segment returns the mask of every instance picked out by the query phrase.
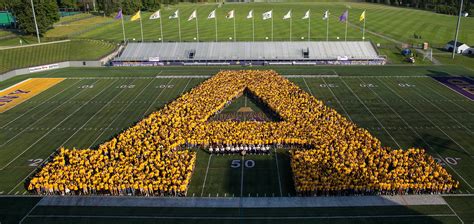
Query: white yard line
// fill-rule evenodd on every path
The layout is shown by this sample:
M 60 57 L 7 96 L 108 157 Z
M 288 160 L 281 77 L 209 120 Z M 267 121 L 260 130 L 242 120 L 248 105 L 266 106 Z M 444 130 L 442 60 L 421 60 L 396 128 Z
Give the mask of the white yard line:
M 81 109 L 89 103 L 86 103 L 82 105 L 70 114 L 60 122 L 52 129 L 50 130 L 46 133 L 40 138 L 39 138 L 32 144 L 29 147 L 19 154 L 8 163 L 0 169 L 0 171 L 4 170 L 7 167 L 22 155 L 34 146 L 40 141 L 48 135 L 56 128 Z M 110 85 L 105 88 L 95 95 L 92 99 L 95 98 L 111 86 L 111 85 L 116 82 L 112 82 Z
M 121 117 L 121 116 L 132 103 L 133 102 L 142 94 L 155 79 L 153 79 L 128 103 L 125 107 L 123 107 L 119 114 L 115 116 L 115 117 L 103 131 L 97 137 L 89 146 L 88 148 L 90 149 L 97 141 L 118 118 Z M 136 80 L 133 80 L 130 84 L 134 82 Z
M 205 176 L 202 187 L 201 198 L 203 195 L 204 191 L 206 182 L 209 169 L 210 165 L 210 161 L 211 161 L 212 154 L 210 154 L 208 160 L 208 162 Z
M 28 127 L 30 127 L 34 125 L 50 114 L 54 112 L 54 111 L 68 102 L 70 100 L 68 100 L 54 108 L 55 109 L 51 109 L 49 112 L 38 119 L 36 119 L 36 121 L 30 124 Z M 14 136 L 6 141 L 1 145 L 0 144 L 0 148 L 7 144 L 8 143 L 12 140 L 21 135 L 26 129 L 18 133 Z M 88 89 L 83 89 L 79 91 L 76 94 L 70 98 L 71 99 L 75 97 L 83 92 Z M 93 83 L 94 84 L 99 81 L 98 80 Z
M 311 89 L 307 83 L 304 77 L 302 78 L 305 84 L 308 89 L 309 93 L 314 96 L 314 94 L 313 94 Z
M 462 224 L 464 224 L 464 222 L 457 214 L 452 208 L 449 204 L 450 203 L 446 203 L 446 204 L 455 215 L 459 220 Z
M 446 115 L 454 121 L 465 129 L 470 133 L 473 134 L 473 131 L 472 131 L 463 125 L 463 124 L 453 117 L 443 109 L 439 107 L 430 101 L 425 97 L 421 94 L 420 94 L 418 90 L 413 91 L 419 96 L 423 98 L 424 100 L 428 102 L 433 106 Z
M 439 83 L 452 91 L 456 93 L 464 98 L 465 98 L 471 101 L 471 102 L 474 101 L 474 100 L 473 100 L 470 98 L 457 91 L 453 89 L 449 86 L 441 82 L 439 82 Z
M 279 168 L 278 159 L 277 152 L 276 148 L 274 149 L 275 155 L 275 159 L 277 171 L 278 179 L 279 187 L 280 197 L 282 197 L 283 196 L 282 191 L 282 187 L 280 175 Z
M 439 130 L 452 141 L 459 147 L 468 155 L 472 158 L 474 157 L 473 155 L 472 155 L 463 147 L 453 139 L 437 125 L 423 113 L 418 110 L 418 109 L 408 102 L 401 96 L 395 91 L 382 81 L 379 80 L 381 79 L 376 78 L 376 79 L 393 92 L 400 98 L 404 100 L 404 102 L 414 109 L 428 121 Z
M 446 195 L 442 195 L 442 197 L 474 197 L 474 194 L 444 194 Z
M 171 78 L 175 79 L 174 78 L 180 79 L 189 78 L 193 79 L 191 78 L 209 78 L 213 76 L 209 75 L 188 75 L 178 76 L 180 75 L 174 76 L 160 76 L 158 75 L 154 78 L 162 78 L 164 79 Z
M 421 85 L 422 85 L 430 90 L 430 91 L 443 98 L 448 102 L 449 102 L 457 106 L 458 108 L 471 115 L 471 116 L 474 115 L 474 113 L 467 110 L 462 106 L 455 102 L 457 101 L 453 100 L 452 100 L 448 98 L 442 94 L 440 94 L 432 88 L 431 88 L 429 84 L 421 83 Z M 429 101 L 433 102 L 437 102 L 438 101 L 432 100 Z M 452 89 L 450 88 L 448 87 L 448 89 Z M 463 96 L 465 97 L 464 94 Z M 437 83 L 439 83 L 438 81 Z
M 35 169 L 33 169 L 30 173 L 23 178 L 20 182 L 11 189 L 8 193 L 9 194 L 28 178 L 31 174 L 37 170 Z M 110 86 L 116 82 L 117 81 L 115 81 L 105 88 L 100 92 L 93 97 L 92 96 L 91 100 L 98 96 L 99 95 L 104 91 L 110 87 Z M 77 133 L 80 129 L 79 128 L 76 132 L 65 141 L 60 145 L 64 145 L 70 138 Z M 51 129 L 51 130 L 40 138 L 37 142 L 43 138 L 50 133 L 50 132 L 55 129 Z M 87 103 L 86 101 L 86 103 L 81 106 L 81 107 L 70 115 L 71 116 L 81 108 L 89 103 Z M 48 158 L 54 154 L 61 146 L 60 146 L 48 156 Z M 27 150 L 36 144 L 36 142 L 29 146 Z M 61 123 L 65 121 L 68 118 L 65 118 Z M 45 160 L 44 160 L 43 163 L 47 161 Z M 22 153 L 23 154 L 26 150 Z M 12 160 L 10 163 L 13 162 Z M 95 114 L 94 115 L 95 117 Z
M 395 139 L 388 131 L 375 115 L 373 113 L 359 97 L 359 96 L 355 94 L 355 93 L 349 85 L 342 79 L 340 79 L 344 84 L 358 100 L 358 101 L 362 103 L 362 104 L 377 122 L 385 131 L 396 144 L 399 147 L 397 148 L 402 148 L 398 142 Z
M 79 128 L 67 139 L 60 145 L 63 146 L 74 136 L 84 127 L 98 114 L 104 109 L 116 98 L 123 93 L 125 89 L 122 89 L 118 94 L 114 94 L 116 95 L 106 104 L 98 111 L 91 116 L 83 125 Z M 132 82 L 130 84 L 134 82 L 132 80 Z M 115 80 L 114 83 L 116 82 Z
M 276 220 L 288 220 L 297 219 L 301 220 L 308 219 L 365 219 L 396 218 L 405 218 L 428 217 L 455 217 L 455 214 L 420 214 L 418 215 L 374 215 L 340 216 L 285 216 L 287 217 L 279 216 L 255 216 L 251 217 L 241 216 L 179 216 L 122 216 L 89 215 L 30 215 L 27 217 L 36 218 L 99 218 L 122 219 L 168 219 L 191 220 L 221 220 L 219 219 L 228 220 L 267 220 L 271 219 Z
M 408 122 L 403 118 L 401 116 L 398 112 L 394 110 L 394 108 L 387 103 L 382 97 L 374 91 L 373 91 L 376 96 L 386 105 L 400 118 L 402 122 L 411 129 L 411 131 L 417 135 L 419 139 L 420 139 L 434 152 L 435 152 L 440 159 L 445 162 L 445 164 L 449 167 L 472 189 L 474 189 L 455 169 L 447 162 L 443 160 L 445 159 L 427 142 L 426 141 L 412 126 L 410 126 Z M 391 89 L 389 88 L 392 91 L 390 92 L 394 92 L 397 96 L 401 98 L 401 96 L 399 95 Z M 385 85 L 383 82 L 384 81 L 377 80 L 381 83 Z M 418 111 L 417 109 L 418 113 L 421 113 Z
M 24 217 L 23 215 L 23 217 L 19 222 L 19 224 L 22 224 L 25 219 L 29 216 L 34 209 L 38 206 L 39 202 L 37 202 L 28 212 Z
M 57 93 L 51 97 L 44 101 L 43 101 L 39 104 L 33 108 L 30 109 L 14 119 L 9 121 L 9 122 L 4 125 L 0 127 L 0 129 L 5 127 L 7 126 L 18 119 L 22 117 L 26 114 L 33 110 L 34 110 L 38 107 L 44 104 L 45 103 L 49 102 L 49 100 L 53 98 L 74 86 L 79 82 L 81 81 L 79 80 L 75 82 L 70 86 Z
M 1 92 L 11 89 L 19 85 L 32 79 L 33 78 L 29 78 L 27 79 L 15 84 L 12 86 L 7 87 L 1 90 L 0 91 Z
M 332 90 L 331 87 L 329 87 L 323 77 L 322 80 L 329 90 L 336 101 L 342 109 L 346 115 L 348 119 L 352 122 L 353 122 L 353 121 L 349 114 L 343 106 L 339 99 L 338 98 Z
M 241 173 L 241 189 L 240 196 L 242 199 L 243 195 L 243 189 L 244 183 L 243 185 L 244 179 L 244 168 L 245 160 L 243 155 L 241 158 L 241 168 L 242 166 Z
M 145 111 L 142 116 L 143 118 L 147 113 L 148 115 L 148 109 L 149 111 L 151 107 L 152 109 L 152 107 L 156 102 L 161 95 L 162 95 L 166 88 L 163 88 L 159 94 L 157 96 Z M 173 79 L 170 79 L 166 85 L 169 85 Z

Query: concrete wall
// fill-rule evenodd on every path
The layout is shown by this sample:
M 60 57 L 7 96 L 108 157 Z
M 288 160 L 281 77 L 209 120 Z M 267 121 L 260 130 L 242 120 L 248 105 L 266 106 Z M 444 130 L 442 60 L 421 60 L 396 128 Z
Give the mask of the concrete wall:
M 57 65 L 55 64 L 59 65 L 53 69 L 43 70 L 38 72 L 45 72 L 57 69 L 72 67 L 99 67 L 103 66 L 103 62 L 99 61 L 67 61 L 65 62 L 61 62 L 50 64 L 53 65 Z M 28 74 L 32 74 L 37 73 L 37 72 L 31 72 L 30 69 L 34 67 L 31 67 L 27 68 L 18 69 L 2 74 L 0 74 L 0 81 L 3 81 L 16 76 Z

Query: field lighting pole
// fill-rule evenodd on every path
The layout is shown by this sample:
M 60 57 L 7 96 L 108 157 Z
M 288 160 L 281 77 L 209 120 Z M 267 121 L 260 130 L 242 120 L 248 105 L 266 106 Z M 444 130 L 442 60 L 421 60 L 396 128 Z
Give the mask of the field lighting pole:
M 456 52 L 457 48 L 458 36 L 460 25 L 462 13 L 463 1 L 464 0 L 461 0 L 459 9 L 459 13 L 457 22 L 455 34 L 455 39 L 452 54 L 452 59 L 454 59 Z
M 41 43 L 39 32 L 38 26 L 36 18 L 34 5 L 33 0 L 31 0 L 31 4 L 33 13 L 33 17 L 35 25 L 36 32 L 37 36 L 38 43 Z

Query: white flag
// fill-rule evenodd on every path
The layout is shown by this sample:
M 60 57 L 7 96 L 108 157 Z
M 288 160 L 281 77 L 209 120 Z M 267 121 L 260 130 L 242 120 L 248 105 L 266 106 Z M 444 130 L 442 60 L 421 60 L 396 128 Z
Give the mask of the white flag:
M 149 19 L 152 20 L 156 19 L 160 19 L 161 18 L 160 11 L 159 9 L 158 11 L 157 11 L 151 15 Z
M 284 20 L 289 19 L 291 18 L 292 14 L 291 10 L 289 11 L 288 12 L 286 15 L 285 14 L 283 18 Z
M 253 18 L 253 10 L 250 10 L 246 18 L 249 19 Z
M 216 18 L 216 10 L 214 10 L 208 15 L 208 19 L 211 19 Z
M 272 17 L 272 10 L 270 11 L 268 11 L 262 14 L 263 20 L 271 19 Z
M 322 19 L 325 20 L 329 18 L 329 10 L 326 10 L 324 14 Z
M 232 10 L 228 12 L 226 18 L 229 19 L 234 18 L 234 10 Z
M 310 10 L 308 10 L 305 14 L 303 18 L 301 19 L 309 19 L 310 17 Z
M 179 18 L 179 9 L 177 10 L 172 14 L 174 15 L 169 16 L 169 19 L 175 19 Z
M 196 18 L 197 16 L 197 12 L 195 9 L 190 16 L 189 15 L 188 21 L 190 21 Z

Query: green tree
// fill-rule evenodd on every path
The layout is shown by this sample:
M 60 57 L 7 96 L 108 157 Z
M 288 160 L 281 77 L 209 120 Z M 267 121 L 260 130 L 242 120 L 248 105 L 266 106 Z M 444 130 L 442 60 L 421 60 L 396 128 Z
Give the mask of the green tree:
M 55 22 L 59 21 L 60 15 L 59 17 L 58 6 L 55 0 L 33 0 L 35 8 L 36 18 L 38 25 L 39 30 L 41 34 L 45 33 L 48 29 L 52 28 L 52 26 Z M 13 5 L 12 9 L 17 21 L 19 30 L 27 34 L 32 34 L 36 33 L 35 25 L 30 0 L 19 0 Z
M 0 0 L 0 10 L 10 10 L 13 6 L 15 4 L 19 1 L 17 0 Z
M 141 0 L 122 0 L 121 3 L 121 7 L 123 11 L 124 14 L 130 15 L 135 13 L 142 8 L 142 4 Z
M 142 0 L 142 6 L 144 10 L 150 11 L 154 11 L 159 9 L 160 7 L 160 1 L 158 0 Z
M 57 5 L 61 8 L 66 8 L 71 9 L 71 8 L 75 9 L 77 8 L 77 4 L 76 2 L 78 1 L 74 0 L 57 0 Z
M 97 3 L 98 10 L 103 12 L 105 15 L 109 16 L 115 13 L 119 10 L 120 6 L 120 4 L 119 0 L 97 0 L 96 5 Z

